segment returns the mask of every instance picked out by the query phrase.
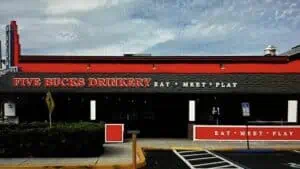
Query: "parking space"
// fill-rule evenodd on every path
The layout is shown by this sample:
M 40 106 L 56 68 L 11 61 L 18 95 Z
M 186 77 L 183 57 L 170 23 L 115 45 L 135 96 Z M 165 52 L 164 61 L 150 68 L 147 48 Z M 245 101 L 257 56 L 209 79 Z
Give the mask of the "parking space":
M 174 169 L 202 169 L 206 168 L 215 169 L 229 169 L 227 168 L 236 169 L 293 169 L 297 168 L 300 169 L 300 151 L 296 150 L 292 151 L 282 151 L 260 150 L 254 150 L 224 151 L 216 151 L 200 150 L 196 151 L 190 150 L 166 150 L 162 151 L 154 150 L 146 151 L 147 169 L 163 169 L 167 168 Z
M 212 152 L 206 150 L 202 151 L 187 151 L 181 150 L 183 151 L 177 150 L 173 150 L 173 151 L 180 159 L 184 161 L 186 165 L 188 165 L 191 169 L 206 168 L 226 168 L 241 169 L 243 168 L 239 166 Z
M 214 152 L 217 154 L 228 160 L 233 161 L 237 164 L 245 168 L 254 169 L 291 169 L 300 168 L 300 151 L 295 150 L 293 151 L 276 151 L 253 150 L 249 151 L 245 151 L 225 152 Z

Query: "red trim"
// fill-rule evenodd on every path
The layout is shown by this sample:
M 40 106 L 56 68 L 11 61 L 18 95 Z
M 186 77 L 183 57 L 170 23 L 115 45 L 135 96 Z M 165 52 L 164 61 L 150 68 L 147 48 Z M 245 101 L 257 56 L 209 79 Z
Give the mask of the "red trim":
M 120 73 L 124 72 L 133 73 L 300 73 L 300 60 L 296 60 L 289 63 L 281 64 L 263 64 L 247 63 L 235 64 L 233 63 L 220 65 L 222 64 L 187 63 L 146 63 L 142 64 L 134 63 L 119 64 L 113 63 L 90 63 L 92 64 L 84 63 L 23 63 L 19 63 L 18 66 L 22 72 L 26 72 L 49 73 L 49 72 L 56 73 Z
M 290 59 L 286 56 L 278 56 L 274 57 L 264 56 L 149 56 L 151 57 L 135 56 L 128 57 L 120 56 L 70 56 L 44 55 L 46 56 L 38 55 L 21 55 L 20 58 L 20 62 L 25 63 L 288 63 Z

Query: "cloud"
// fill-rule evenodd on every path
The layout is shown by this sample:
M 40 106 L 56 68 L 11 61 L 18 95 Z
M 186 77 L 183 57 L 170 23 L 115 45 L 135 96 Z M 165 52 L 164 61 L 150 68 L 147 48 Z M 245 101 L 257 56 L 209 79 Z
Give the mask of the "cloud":
M 100 6 L 103 6 L 106 2 L 106 0 L 98 1 L 100 0 L 87 0 L 89 1 L 83 0 L 52 0 L 48 1 L 49 0 L 45 1 L 47 3 L 46 14 L 55 15 L 61 14 L 65 14 L 71 12 L 84 12 L 95 9 Z
M 297 38 L 300 34 L 300 2 L 296 0 L 285 1 L 281 0 L 265 1 L 255 0 L 247 1 L 225 0 L 211 0 L 207 1 L 189 0 L 72 0 L 44 0 L 40 1 L 32 0 L 21 1 L 17 0 L 2 0 L 0 8 L 0 38 L 4 41 L 5 26 L 11 20 L 17 20 L 19 25 L 22 49 L 23 54 L 64 54 L 87 55 L 123 55 L 123 53 L 139 53 L 144 52 L 156 55 L 224 55 L 261 54 L 264 47 L 269 44 L 277 46 L 282 52 L 299 43 Z

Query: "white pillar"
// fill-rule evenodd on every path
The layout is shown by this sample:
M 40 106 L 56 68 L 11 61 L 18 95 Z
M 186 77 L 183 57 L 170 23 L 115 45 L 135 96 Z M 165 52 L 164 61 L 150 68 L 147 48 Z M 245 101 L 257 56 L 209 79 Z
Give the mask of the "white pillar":
M 196 104 L 195 106 L 195 100 L 189 100 L 189 120 L 190 122 L 194 122 L 195 120 L 195 108 Z
M 297 123 L 298 115 L 298 101 L 296 100 L 288 100 L 288 122 L 292 122 Z
M 96 120 L 96 101 L 95 100 L 91 100 L 90 103 L 90 120 Z

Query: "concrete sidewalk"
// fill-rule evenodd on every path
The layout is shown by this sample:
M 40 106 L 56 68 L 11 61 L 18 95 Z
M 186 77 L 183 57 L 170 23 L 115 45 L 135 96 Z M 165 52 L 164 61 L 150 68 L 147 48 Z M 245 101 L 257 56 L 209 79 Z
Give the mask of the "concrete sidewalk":
M 131 143 L 128 143 L 122 144 L 104 144 L 104 152 L 101 156 L 97 157 L 73 158 L 32 158 L 0 158 L 0 169 L 9 168 L 19 168 L 17 169 L 25 168 L 29 169 L 30 168 L 55 168 L 60 167 L 60 169 L 65 168 L 98 168 L 100 169 L 131 168 L 132 164 L 132 154 Z M 138 146 L 137 155 L 137 166 L 144 166 L 145 162 L 144 155 L 140 153 L 142 153 L 142 149 Z
M 121 168 L 127 169 L 131 168 L 131 162 L 132 155 L 131 144 L 130 140 L 125 140 L 125 143 L 111 144 L 104 144 L 104 154 L 99 157 L 83 158 L 0 158 L 0 169 L 5 168 L 17 168 L 19 169 L 24 168 L 29 169 L 38 168 L 68 168 L 91 168 L 112 169 Z M 142 147 L 144 149 L 197 149 L 220 150 L 247 149 L 247 143 L 243 141 L 244 142 L 225 142 L 217 141 L 213 142 L 203 141 L 194 141 L 187 139 L 146 139 L 138 138 L 137 142 L 138 146 L 138 153 L 137 155 L 138 167 L 145 166 L 145 157 L 142 151 Z M 300 150 L 300 142 L 250 142 L 250 149 L 264 149 L 287 150 Z

